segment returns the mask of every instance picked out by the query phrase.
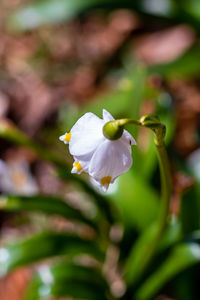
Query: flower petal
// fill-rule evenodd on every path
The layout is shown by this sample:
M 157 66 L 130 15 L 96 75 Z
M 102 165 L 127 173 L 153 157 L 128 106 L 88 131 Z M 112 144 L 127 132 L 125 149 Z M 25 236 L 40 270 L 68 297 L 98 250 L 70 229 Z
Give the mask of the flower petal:
M 113 117 L 107 110 L 103 109 L 103 119 L 106 123 L 110 121 L 113 121 L 115 119 Z
M 66 144 L 68 144 L 70 142 L 71 136 L 71 132 L 67 133 L 65 133 L 65 134 L 59 137 L 59 140 L 65 143 Z
M 74 161 L 72 171 L 71 169 L 71 173 L 75 173 L 80 174 L 83 172 L 83 164 L 79 161 Z
M 79 156 L 74 156 L 74 160 L 73 167 L 71 171 L 71 173 L 77 173 L 79 174 L 83 172 L 88 172 L 90 161 L 93 154 L 94 153 L 88 153 L 90 154 Z
M 102 130 L 104 124 L 103 120 L 99 118 L 95 115 L 92 113 L 87 113 L 81 117 L 75 124 L 72 128 L 71 131 L 71 139 L 69 145 L 69 149 L 71 154 L 75 156 L 78 156 L 87 154 L 96 150 L 96 149 L 99 144 L 104 138 Z
M 129 145 L 135 145 L 137 144 L 135 140 L 132 136 L 128 131 L 124 129 L 122 137 L 119 139 L 121 140 L 125 143 Z
M 92 177 L 103 185 L 108 186 L 110 182 L 114 182 L 115 178 L 127 171 L 128 171 L 132 164 L 132 160 L 130 148 L 126 146 L 126 144 L 119 140 L 113 141 L 105 140 L 97 149 L 93 155 L 89 167 L 89 173 Z

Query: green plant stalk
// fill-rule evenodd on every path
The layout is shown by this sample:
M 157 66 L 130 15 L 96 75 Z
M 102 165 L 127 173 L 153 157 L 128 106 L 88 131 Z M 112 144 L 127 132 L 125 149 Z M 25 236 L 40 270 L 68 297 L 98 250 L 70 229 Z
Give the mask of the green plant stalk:
M 164 143 L 162 146 L 157 146 L 159 165 L 160 169 L 161 181 L 161 199 L 162 203 L 161 207 L 160 216 L 158 222 L 161 234 L 163 234 L 162 233 L 166 226 L 166 222 L 168 215 L 170 201 L 171 189 L 171 182 L 170 177 L 171 179 L 170 172 L 168 158 L 167 154 Z
M 153 115 L 145 115 L 140 118 L 140 120 L 126 119 L 121 119 L 108 122 L 104 127 L 103 131 L 105 136 L 113 140 L 119 138 L 123 132 L 124 125 L 128 124 L 132 124 L 148 128 L 152 130 L 155 134 L 154 138 L 154 142 L 157 149 L 160 172 L 161 184 L 161 204 L 159 217 L 155 228 L 152 232 L 151 239 L 146 247 L 141 250 L 143 250 L 137 258 L 137 261 L 135 261 L 134 270 L 132 270 L 134 274 L 131 279 L 131 283 L 137 283 L 148 267 L 151 261 L 155 254 L 157 249 L 166 227 L 169 208 L 171 189 L 171 178 L 170 174 L 168 158 L 167 153 L 165 148 L 164 139 L 166 131 L 165 125 L 163 125 L 157 117 Z
M 136 275 L 134 278 L 135 283 L 137 283 L 145 272 L 154 256 L 164 233 L 167 225 L 167 223 L 169 208 L 171 188 L 170 176 L 168 159 L 164 143 L 163 145 L 156 145 L 158 156 L 161 180 L 161 203 L 160 212 L 158 220 L 156 224 L 155 230 L 153 233 L 152 240 L 148 243 L 146 248 L 144 250 L 143 255 L 141 255 L 141 260 L 137 263 L 138 268 L 136 271 Z
M 160 212 L 158 220 L 156 224 L 156 229 L 151 242 L 148 245 L 146 249 L 139 268 L 137 274 L 137 280 L 138 282 L 145 271 L 148 267 L 155 254 L 166 228 L 169 210 L 171 190 L 171 178 L 168 157 L 165 146 L 164 139 L 166 131 L 165 125 L 161 124 L 158 118 L 150 115 L 146 115 L 148 116 L 144 116 L 140 119 L 141 125 L 151 129 L 155 134 L 154 138 L 154 142 L 156 146 L 158 157 L 159 167 L 160 171 L 161 189 L 161 201 Z

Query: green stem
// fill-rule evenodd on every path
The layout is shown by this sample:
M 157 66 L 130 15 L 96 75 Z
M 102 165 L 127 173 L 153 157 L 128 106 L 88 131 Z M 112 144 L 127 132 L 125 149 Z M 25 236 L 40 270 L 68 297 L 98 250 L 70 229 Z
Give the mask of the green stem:
M 168 215 L 169 211 L 170 196 L 171 192 L 171 186 L 169 166 L 167 154 L 164 143 L 161 145 L 156 145 L 158 156 L 159 166 L 160 170 L 161 184 L 161 204 L 159 217 L 155 227 L 152 233 L 151 239 L 147 245 L 141 253 L 140 257 L 137 263 L 137 267 L 135 271 L 134 283 L 139 282 L 142 276 L 145 272 L 154 256 L 158 248 L 160 242 L 164 233 L 166 228 Z
M 167 153 L 165 148 L 164 139 L 166 131 L 165 125 L 163 125 L 157 117 L 153 115 L 145 115 L 140 118 L 140 120 L 126 119 L 121 119 L 112 121 L 107 123 L 104 127 L 104 135 L 112 140 L 119 138 L 122 135 L 124 126 L 127 124 L 132 124 L 149 128 L 155 133 L 154 140 L 157 149 L 160 172 L 161 182 L 161 205 L 159 217 L 155 229 L 150 233 L 150 238 L 148 245 L 143 248 L 135 257 L 134 264 L 132 272 L 134 274 L 131 281 L 135 283 L 138 282 L 145 271 L 148 267 L 151 261 L 155 254 L 157 249 L 166 227 L 169 208 L 171 190 L 170 173 L 168 160 Z M 141 238 L 138 243 L 140 243 L 140 240 L 146 240 L 146 232 Z
M 165 146 L 164 141 L 166 130 L 165 126 L 160 122 L 158 118 L 150 115 L 146 115 L 140 119 L 141 125 L 149 128 L 153 131 L 155 135 L 154 140 L 157 150 L 159 166 L 160 170 L 161 190 L 161 201 L 160 212 L 158 220 L 156 224 L 156 229 L 153 233 L 152 239 L 146 248 L 137 275 L 137 280 L 138 282 L 145 271 L 148 267 L 155 254 L 158 247 L 161 239 L 166 228 L 169 209 L 171 190 L 171 178 L 168 157 Z
M 169 209 L 170 198 L 171 190 L 171 182 L 170 177 L 171 179 L 170 172 L 168 158 L 166 150 L 164 144 L 161 146 L 157 146 L 159 165 L 160 169 L 161 183 L 161 200 L 162 202 L 160 214 L 158 222 L 158 223 L 161 235 L 165 228 Z
M 117 119 L 119 126 L 123 126 L 127 124 L 132 124 L 140 126 L 142 126 L 142 123 L 140 121 L 132 119 L 119 119 L 118 121 Z

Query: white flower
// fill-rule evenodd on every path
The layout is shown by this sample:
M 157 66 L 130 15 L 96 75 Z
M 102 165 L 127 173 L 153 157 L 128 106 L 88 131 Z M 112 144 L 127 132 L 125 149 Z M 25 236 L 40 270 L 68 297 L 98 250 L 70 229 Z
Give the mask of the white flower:
M 116 178 L 130 169 L 132 164 L 131 145 L 135 145 L 136 143 L 133 137 L 125 130 L 120 138 L 116 140 L 108 140 L 103 134 L 103 127 L 108 122 L 114 120 L 110 113 L 103 109 L 103 119 L 101 119 L 92 113 L 91 112 L 87 113 L 80 118 L 71 129 L 71 132 L 63 134 L 59 139 L 65 143 L 69 143 L 69 150 L 74 159 L 72 173 L 76 173 L 87 172 L 97 183 L 101 185 L 104 191 L 106 191 L 110 183 L 113 183 Z

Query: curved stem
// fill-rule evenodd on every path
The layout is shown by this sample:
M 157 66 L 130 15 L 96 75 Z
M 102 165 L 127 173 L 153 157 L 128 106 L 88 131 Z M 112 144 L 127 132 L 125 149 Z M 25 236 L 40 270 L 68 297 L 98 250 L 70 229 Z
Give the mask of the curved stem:
M 157 149 L 161 181 L 161 201 L 160 212 L 158 220 L 154 229 L 151 233 L 151 238 L 149 242 L 147 242 L 146 246 L 140 254 L 141 254 L 139 258 L 137 256 L 137 268 L 135 271 L 134 283 L 137 283 L 141 278 L 145 271 L 148 267 L 156 252 L 158 247 L 166 228 L 169 209 L 171 189 L 171 185 L 170 174 L 168 159 L 167 154 L 164 143 L 161 145 L 156 145 Z
M 119 120 L 115 120 L 118 122 L 119 126 L 123 126 L 127 124 L 134 124 L 140 126 L 142 126 L 142 123 L 140 121 L 132 119 L 117 119 Z M 114 120 L 113 122 L 115 122 Z
M 132 124 L 149 128 L 154 132 L 154 142 L 157 148 L 159 164 L 161 181 L 161 208 L 159 218 L 154 231 L 151 232 L 150 236 L 148 236 L 149 241 L 148 245 L 145 244 L 141 251 L 135 255 L 134 264 L 135 264 L 132 271 L 134 279 L 132 277 L 132 281 L 137 282 L 143 274 L 149 265 L 156 251 L 161 239 L 167 223 L 167 218 L 169 209 L 170 195 L 171 189 L 170 178 L 170 174 L 167 154 L 164 143 L 164 139 L 166 131 L 165 125 L 161 123 L 158 117 L 154 115 L 143 115 L 140 120 L 128 119 L 129 118 L 110 121 L 105 124 L 103 128 L 103 133 L 105 137 L 111 140 L 117 140 L 122 136 L 124 127 L 127 124 Z M 142 239 L 146 240 L 146 235 L 142 236 L 138 242 L 138 245 Z
M 159 165 L 160 170 L 161 186 L 161 204 L 159 217 L 154 231 L 151 234 L 151 238 L 149 242 L 143 249 L 136 258 L 137 261 L 133 270 L 135 274 L 134 279 L 134 283 L 138 282 L 145 271 L 148 267 L 151 261 L 155 254 L 157 249 L 166 227 L 169 208 L 171 189 L 171 179 L 168 158 L 164 142 L 164 138 L 166 131 L 165 125 L 162 124 L 156 116 L 152 115 L 148 115 L 141 117 L 139 121 L 131 119 L 123 119 L 117 120 L 119 126 L 123 126 L 127 124 L 133 124 L 149 128 L 155 133 L 154 142 L 157 149 Z M 146 238 L 145 234 L 140 239 Z
M 134 124 L 140 126 L 147 127 L 153 130 L 155 135 L 154 140 L 157 149 L 161 181 L 161 200 L 162 202 L 160 214 L 158 222 L 159 226 L 159 231 L 162 232 L 165 227 L 169 208 L 169 204 L 171 189 L 171 182 L 170 178 L 171 178 L 170 174 L 168 158 L 164 142 L 164 138 L 166 130 L 164 125 L 159 121 L 157 117 L 150 115 L 148 115 L 143 117 L 138 121 L 139 120 L 129 119 L 120 119 L 115 121 L 117 121 L 119 126 L 123 126 L 127 124 Z
M 168 158 L 166 150 L 164 144 L 161 146 L 157 146 L 159 165 L 160 169 L 161 181 L 161 200 L 162 202 L 160 214 L 159 218 L 158 223 L 160 230 L 161 234 L 165 228 L 166 224 L 166 220 L 168 215 L 170 199 L 171 189 L 170 171 L 169 166 Z

